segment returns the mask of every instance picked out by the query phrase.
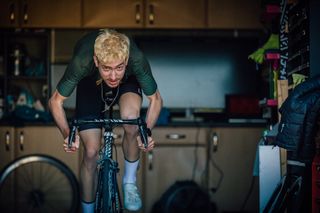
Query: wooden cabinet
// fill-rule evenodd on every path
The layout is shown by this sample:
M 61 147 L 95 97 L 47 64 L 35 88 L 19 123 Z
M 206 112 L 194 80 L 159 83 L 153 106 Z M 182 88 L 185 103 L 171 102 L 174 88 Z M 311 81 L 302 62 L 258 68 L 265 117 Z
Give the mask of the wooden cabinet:
M 218 29 L 257 29 L 262 28 L 260 21 L 261 8 L 260 1 L 252 0 L 244 0 L 240 1 L 236 0 L 226 0 L 222 1 L 218 0 L 208 0 L 208 27 Z
M 0 129 L 0 154 L 1 158 L 0 163 L 0 171 L 10 162 L 14 159 L 14 128 L 9 126 L 1 126 Z
M 164 0 L 160 1 L 154 0 L 149 0 L 145 6 L 146 14 L 145 19 L 145 23 L 146 27 L 151 28 L 203 28 L 205 25 L 205 21 L 206 7 L 204 0 L 193 1 L 195 0 Z
M 80 159 L 79 161 L 79 152 L 73 153 L 72 154 L 64 152 L 62 144 L 63 143 L 63 139 L 57 127 L 51 126 L 39 126 L 17 127 L 18 128 L 2 126 L 4 127 L 0 127 L 1 145 L 0 150 L 1 158 L 0 169 L 2 169 L 6 164 L 10 162 L 14 159 L 18 157 L 30 154 L 46 154 L 54 157 L 60 160 L 66 164 L 74 173 L 79 178 Z
M 2 0 L 0 3 L 0 27 L 4 27 L 15 28 L 19 27 L 28 28 L 34 28 L 53 27 L 57 28 L 62 27 L 62 28 L 69 27 L 80 27 L 81 23 L 81 0 L 70 0 L 66 1 L 60 0 Z
M 0 26 L 3 27 L 18 27 L 19 25 L 19 18 L 20 20 L 19 13 L 19 1 L 17 0 L 3 0 L 1 1 L 0 2 Z
M 103 0 L 83 0 L 83 27 L 93 27 L 91 28 L 100 27 L 120 27 L 118 28 L 127 27 L 143 27 L 143 17 L 144 13 L 143 8 L 143 0 L 111 0 L 107 1 Z
M 172 127 L 168 128 L 164 127 L 158 127 L 153 130 L 153 136 L 156 141 L 156 147 L 152 152 L 146 153 L 145 158 L 146 156 L 144 167 L 144 178 L 143 182 L 144 186 L 143 196 L 144 212 L 150 212 L 153 206 L 161 197 L 166 190 L 177 181 L 188 180 L 194 180 L 201 186 L 205 188 L 207 187 L 206 171 L 207 163 L 207 128 L 185 127 Z
M 146 153 L 141 153 L 140 158 L 140 166 L 137 175 L 137 183 L 143 199 L 143 207 L 139 212 L 150 213 L 153 206 L 167 189 L 177 181 L 182 180 L 194 180 L 205 189 L 207 186 L 207 137 L 208 129 L 204 128 L 186 127 L 158 127 L 152 130 L 153 137 L 156 141 L 156 147 L 152 152 Z M 123 128 L 115 128 L 116 146 L 116 151 L 113 156 L 118 161 L 120 170 L 118 177 L 118 181 L 120 188 L 120 192 L 122 195 L 122 180 L 124 169 L 124 160 L 122 150 Z
M 138 186 L 142 195 L 143 203 L 143 209 L 139 212 L 151 212 L 152 207 L 161 197 L 165 191 L 177 181 L 188 180 L 195 180 L 203 189 L 208 190 L 211 198 L 220 211 L 240 211 L 247 195 L 249 196 L 244 210 L 250 212 L 257 212 L 259 196 L 258 189 L 258 180 L 254 181 L 253 173 L 257 147 L 263 128 L 257 127 L 219 127 L 215 128 L 199 127 L 155 127 L 152 132 L 157 145 L 152 152 L 140 154 L 140 166 L 137 176 Z M 19 127 L 18 128 L 3 126 L 0 129 L 0 144 L 1 168 L 16 157 L 34 153 L 48 154 L 61 160 L 69 166 L 78 178 L 79 176 L 81 157 L 81 152 L 73 153 L 65 153 L 62 148 L 62 138 L 56 126 L 41 127 L 37 126 Z M 122 195 L 122 180 L 124 169 L 124 160 L 122 149 L 123 130 L 120 126 L 114 130 L 116 149 L 113 155 L 118 161 L 120 170 L 118 177 L 120 191 Z
M 259 212 L 259 200 L 258 181 L 257 177 L 253 177 L 253 173 L 254 165 L 258 143 L 261 137 L 263 129 L 262 128 L 246 127 L 227 127 L 225 128 L 215 128 L 211 130 L 211 136 L 212 140 L 209 157 L 209 188 L 213 202 L 215 202 L 220 212 L 221 211 L 238 211 Z M 250 195 L 244 209 L 241 209 L 248 194 Z M 253 187 L 251 190 L 251 183 Z M 215 144 L 218 146 L 213 146 Z
M 83 27 L 95 28 L 100 27 L 131 28 L 140 28 L 144 27 L 151 28 L 201 28 L 205 27 L 205 1 L 203 0 L 198 1 L 188 0 L 161 0 L 163 1 L 149 0 L 145 1 L 141 0 L 137 0 L 133 1 L 129 0 L 111 0 L 107 1 L 101 0 L 83 0 Z

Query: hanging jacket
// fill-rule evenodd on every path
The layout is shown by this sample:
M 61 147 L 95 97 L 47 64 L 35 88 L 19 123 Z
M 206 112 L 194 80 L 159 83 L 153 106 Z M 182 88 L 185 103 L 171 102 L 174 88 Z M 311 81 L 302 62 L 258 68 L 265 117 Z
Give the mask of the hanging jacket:
M 317 129 L 317 122 L 320 105 L 320 76 L 316 76 L 300 84 L 292 91 L 279 110 L 281 117 L 276 138 L 275 144 L 289 151 L 291 159 L 306 162 L 312 162 L 315 151 L 315 137 Z

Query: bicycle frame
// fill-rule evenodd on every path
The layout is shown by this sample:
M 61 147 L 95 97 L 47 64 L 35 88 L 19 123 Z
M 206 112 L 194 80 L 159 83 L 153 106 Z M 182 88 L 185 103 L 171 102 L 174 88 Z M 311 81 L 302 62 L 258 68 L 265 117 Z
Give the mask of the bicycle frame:
M 90 123 L 103 124 L 104 131 L 103 135 L 104 141 L 102 148 L 99 154 L 100 158 L 98 164 L 98 186 L 96 194 L 96 201 L 95 212 L 122 212 L 122 208 L 120 198 L 118 185 L 116 175 L 119 171 L 118 167 L 118 163 L 112 159 L 112 146 L 114 141 L 113 132 L 113 127 L 126 124 L 129 125 L 137 125 L 138 127 L 141 139 L 145 147 L 149 146 L 148 145 L 148 135 L 151 136 L 151 132 L 147 127 L 145 121 L 140 118 L 135 119 L 103 119 L 81 120 L 74 120 L 72 125 L 72 129 L 69 137 L 68 146 L 70 147 L 75 138 L 76 130 L 81 125 Z M 107 204 L 103 201 L 107 200 Z

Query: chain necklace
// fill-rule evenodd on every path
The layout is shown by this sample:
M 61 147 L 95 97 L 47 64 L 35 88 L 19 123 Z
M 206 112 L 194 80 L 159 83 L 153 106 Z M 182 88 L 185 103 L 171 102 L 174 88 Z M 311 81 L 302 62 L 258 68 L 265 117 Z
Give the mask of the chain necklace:
M 118 96 L 119 92 L 119 84 L 117 87 L 117 91 L 115 96 L 114 96 L 112 101 L 111 104 L 108 104 L 104 97 L 104 92 L 103 83 L 99 84 L 101 85 L 101 98 L 104 103 L 104 110 L 102 111 L 103 113 L 109 110 L 112 105 L 113 107 L 113 105 L 115 102 Z M 113 92 L 112 89 L 111 91 Z

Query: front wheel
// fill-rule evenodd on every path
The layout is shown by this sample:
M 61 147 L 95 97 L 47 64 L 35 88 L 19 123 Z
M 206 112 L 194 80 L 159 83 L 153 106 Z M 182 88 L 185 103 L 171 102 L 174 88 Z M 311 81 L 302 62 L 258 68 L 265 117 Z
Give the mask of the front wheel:
M 121 213 L 122 211 L 122 206 L 120 198 L 119 189 L 117 182 L 118 164 L 118 163 L 110 159 L 106 159 L 101 166 L 100 170 L 99 171 L 99 176 L 97 194 L 96 199 L 96 212 L 107 213 Z
M 24 212 L 22 213 L 30 212 L 34 213 L 41 212 L 63 212 L 70 213 L 77 212 L 78 210 L 80 198 L 79 197 L 79 189 L 77 180 L 73 173 L 64 163 L 57 159 L 50 156 L 36 154 L 38 155 L 29 155 L 18 158 L 5 167 L 0 174 L 0 206 L 1 212 Z

